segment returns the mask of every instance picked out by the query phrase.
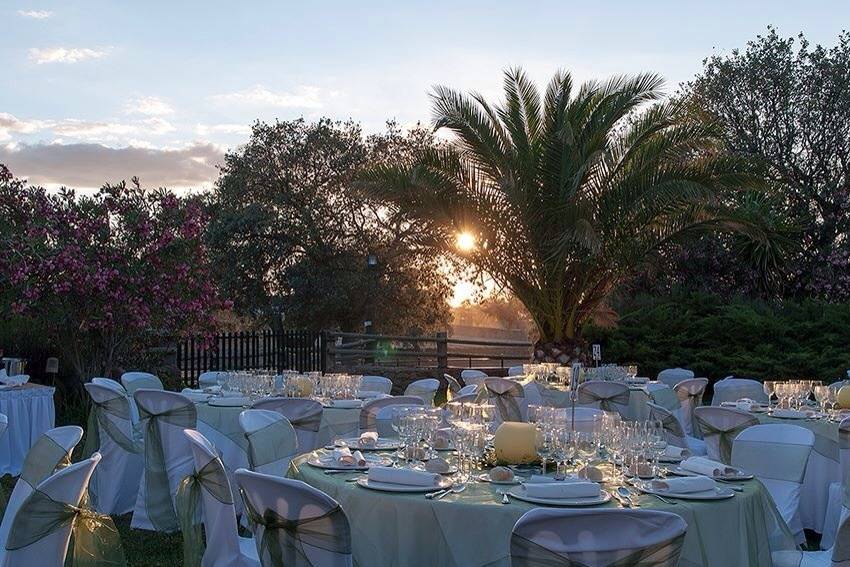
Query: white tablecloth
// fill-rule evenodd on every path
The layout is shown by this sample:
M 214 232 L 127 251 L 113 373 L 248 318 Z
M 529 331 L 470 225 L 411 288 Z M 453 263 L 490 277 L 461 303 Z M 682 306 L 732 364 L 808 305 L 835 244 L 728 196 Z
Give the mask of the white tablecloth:
M 0 440 L 0 474 L 19 475 L 24 461 L 30 448 L 42 434 L 54 427 L 55 413 L 53 398 L 55 388 L 26 383 L 24 387 L 0 388 L 0 412 L 8 417 L 8 429 Z

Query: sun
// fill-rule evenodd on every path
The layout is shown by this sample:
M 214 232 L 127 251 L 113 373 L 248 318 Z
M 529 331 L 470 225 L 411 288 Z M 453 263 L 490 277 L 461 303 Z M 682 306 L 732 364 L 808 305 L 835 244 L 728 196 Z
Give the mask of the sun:
M 462 252 L 470 252 L 476 248 L 476 239 L 474 235 L 470 233 L 466 232 L 461 232 L 457 234 L 456 241 L 456 247 Z

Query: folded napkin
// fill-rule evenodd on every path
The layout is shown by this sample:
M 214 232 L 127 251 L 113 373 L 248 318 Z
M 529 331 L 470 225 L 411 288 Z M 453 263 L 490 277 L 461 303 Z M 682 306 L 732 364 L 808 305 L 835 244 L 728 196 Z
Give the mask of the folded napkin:
M 671 459 L 686 459 L 690 457 L 691 453 L 689 449 L 680 447 L 673 445 L 667 445 L 665 449 L 664 453 L 661 457 L 663 460 L 664 458 Z
M 379 438 L 378 432 L 365 432 L 360 435 L 358 441 L 358 445 L 364 447 L 372 447 L 376 446 Z
M 351 399 L 349 400 L 331 400 L 329 405 L 334 408 L 349 409 L 358 408 L 362 407 L 362 401 L 355 399 Z
M 407 469 L 384 467 L 370 467 L 368 474 L 368 481 L 414 486 L 436 486 L 440 479 L 440 475 L 438 474 Z
M 705 457 L 691 457 L 681 462 L 679 466 L 683 469 L 692 472 L 711 477 L 725 475 L 735 474 L 739 472 L 736 468 L 717 461 L 712 460 Z
M 569 498 L 598 497 L 600 493 L 600 489 L 599 485 L 593 482 L 582 481 L 576 480 L 570 481 L 566 481 L 542 483 L 525 483 L 526 495 L 533 498 Z
M 341 466 L 365 466 L 366 461 L 361 452 L 357 451 L 352 452 L 348 447 L 340 447 L 333 450 L 333 458 L 336 463 Z
M 13 376 L 0 376 L 0 381 L 3 385 L 14 386 L 20 386 L 27 383 L 29 380 L 29 375 L 15 375 Z
M 217 385 L 213 385 L 213 386 L 204 387 L 202 391 L 208 393 L 217 393 L 221 392 L 221 386 Z
M 249 399 L 245 397 L 215 397 L 210 399 L 208 403 L 210 406 L 231 407 L 240 407 L 250 405 Z
M 244 397 L 242 393 L 238 391 L 221 391 L 220 394 L 222 397 L 229 398 L 239 398 Z
M 773 411 L 771 415 L 775 417 L 782 418 L 804 418 L 810 415 L 806 412 L 796 410 L 781 408 Z
M 662 480 L 655 480 L 651 482 L 652 489 L 669 491 L 669 492 L 682 494 L 700 492 L 716 489 L 716 486 L 714 479 L 704 476 L 695 476 L 691 477 L 670 478 Z
M 189 399 L 194 402 L 201 402 L 210 400 L 211 395 L 200 390 L 185 388 L 180 393 Z

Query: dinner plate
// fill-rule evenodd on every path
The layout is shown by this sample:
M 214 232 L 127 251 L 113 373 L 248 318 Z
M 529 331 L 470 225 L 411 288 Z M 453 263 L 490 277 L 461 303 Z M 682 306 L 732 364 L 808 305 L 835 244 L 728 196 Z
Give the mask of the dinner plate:
M 591 506 L 605 503 L 611 500 L 611 496 L 606 490 L 600 490 L 599 496 L 595 497 L 571 498 L 540 498 L 530 497 L 525 494 L 526 489 L 523 485 L 512 487 L 507 493 L 520 500 L 532 503 L 554 506 L 575 507 Z
M 506 481 L 500 481 L 491 479 L 488 473 L 483 473 L 477 476 L 479 481 L 483 482 L 487 482 L 491 483 L 495 485 L 515 485 L 520 483 L 520 481 L 515 475 L 512 480 Z
M 440 477 L 436 485 L 426 486 L 417 486 L 371 481 L 367 478 L 358 479 L 356 483 L 361 487 L 373 490 L 388 492 L 407 493 L 421 493 L 450 488 L 453 483 L 452 479 L 447 477 Z
M 742 472 L 739 474 L 733 474 L 716 475 L 711 478 L 726 481 L 745 481 L 754 479 L 754 475 Z M 678 476 L 688 477 L 693 476 L 700 476 L 700 474 L 692 471 L 689 471 L 680 467 L 673 467 L 671 468 L 667 468 L 668 473 Z
M 664 497 L 691 500 L 722 500 L 734 497 L 735 493 L 731 488 L 725 487 L 716 487 L 712 490 L 687 493 L 678 493 L 667 490 L 654 489 L 650 486 L 638 486 L 640 491 L 650 494 L 655 494 Z
M 798 420 L 802 420 L 811 418 L 809 414 L 802 413 L 798 414 L 792 414 L 778 415 L 773 412 L 767 414 L 771 417 L 779 419 Z
M 362 451 L 382 451 L 395 450 L 401 447 L 400 442 L 396 439 L 379 438 L 375 445 L 359 445 L 359 437 L 354 437 L 352 438 L 343 439 L 340 441 L 350 448 Z
M 363 456 L 366 461 L 366 465 L 341 465 L 335 460 L 332 455 L 325 455 L 308 459 L 307 463 L 312 466 L 322 469 L 345 470 L 359 471 L 366 470 L 372 466 L 390 466 L 393 462 L 389 458 L 371 454 Z

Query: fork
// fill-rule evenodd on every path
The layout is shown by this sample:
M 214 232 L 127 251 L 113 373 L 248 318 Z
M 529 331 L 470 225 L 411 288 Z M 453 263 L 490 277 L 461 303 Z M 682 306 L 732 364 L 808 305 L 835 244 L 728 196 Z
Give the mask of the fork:
M 508 493 L 504 491 L 497 491 L 502 497 L 501 503 L 504 504 L 510 504 L 510 501 Z
M 448 495 L 449 494 L 457 494 L 463 492 L 466 488 L 466 484 L 461 484 L 463 485 L 453 487 L 434 497 L 434 499 L 439 500 Z

